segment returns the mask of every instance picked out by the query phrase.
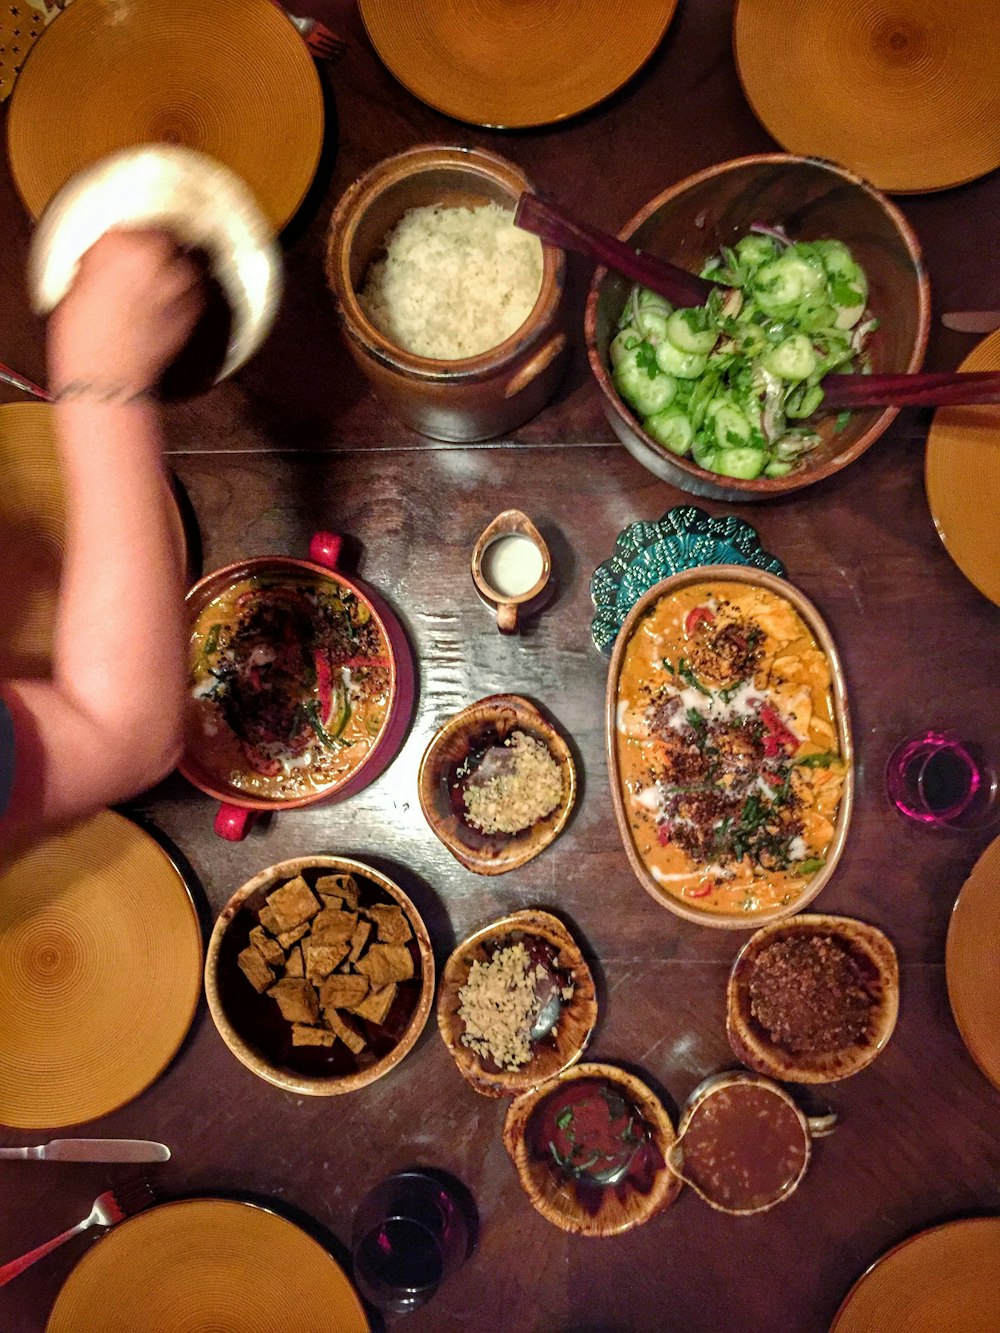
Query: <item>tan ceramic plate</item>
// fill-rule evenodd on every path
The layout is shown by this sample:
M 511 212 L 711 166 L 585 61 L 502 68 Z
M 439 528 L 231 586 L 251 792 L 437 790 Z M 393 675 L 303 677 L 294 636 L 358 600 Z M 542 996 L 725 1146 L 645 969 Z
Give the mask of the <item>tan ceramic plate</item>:
M 344 857 L 317 855 L 286 860 L 261 871 L 235 892 L 222 910 L 210 936 L 205 963 L 205 989 L 209 1008 L 219 1033 L 236 1058 L 258 1076 L 284 1090 L 304 1095 L 331 1096 L 355 1092 L 389 1073 L 412 1049 L 426 1024 L 434 997 L 435 971 L 433 954 L 427 930 L 413 902 L 395 883 L 373 867 Z M 375 1062 L 349 1073 L 327 1076 L 305 1074 L 272 1062 L 261 1049 L 250 1022 L 229 996 L 246 996 L 251 1002 L 255 997 L 249 983 L 236 968 L 237 945 L 229 945 L 226 937 L 236 918 L 253 909 L 259 909 L 275 884 L 314 868 L 326 873 L 347 872 L 368 880 L 402 908 L 411 927 L 420 958 L 420 990 L 401 1039 Z
M 967 182 L 1000 166 L 1000 85 L 996 73 L 1000 60 L 1000 27 L 995 0 L 956 0 L 947 6 L 936 0 L 915 0 L 889 5 L 872 0 L 833 0 L 803 5 L 793 0 L 739 0 L 734 18 L 734 46 L 737 68 L 746 97 L 759 120 L 788 151 L 840 162 L 884 190 L 900 193 L 936 190 Z
M 106 811 L 62 834 L 48 839 L 0 871 L 0 1123 L 16 1128 L 63 1127 L 106 1115 L 139 1095 L 168 1065 L 189 1029 L 199 996 L 202 952 L 199 924 L 186 884 L 168 856 L 150 836 L 118 814 Z
M 638 1077 L 616 1066 L 602 1063 L 584 1063 L 563 1071 L 554 1079 L 516 1099 L 508 1109 L 503 1128 L 503 1143 L 517 1170 L 520 1181 L 533 1206 L 552 1224 L 575 1235 L 614 1236 L 643 1224 L 674 1201 L 683 1184 L 665 1165 L 670 1147 L 676 1140 L 674 1128 L 658 1097 Z M 596 1215 L 586 1211 L 545 1162 L 533 1161 L 528 1150 L 525 1133 L 533 1111 L 545 1097 L 565 1082 L 590 1078 L 606 1079 L 618 1086 L 651 1129 L 654 1142 L 665 1162 L 656 1173 L 648 1195 L 630 1188 L 621 1198 L 615 1188 L 606 1188 Z
M 0 666 L 5 676 L 39 676 L 49 672 L 65 531 L 64 502 L 61 475 L 53 431 L 53 408 L 46 403 L 19 403 L 0 406 L 0 568 L 17 571 L 17 578 L 0 582 L 0 622 L 4 627 Z M 187 546 L 182 520 L 174 506 L 179 557 L 187 565 Z
M 530 909 L 509 914 L 474 933 L 451 954 L 443 970 L 437 1006 L 437 1018 L 440 1032 L 462 1075 L 476 1091 L 489 1097 L 514 1096 L 531 1089 L 562 1071 L 580 1058 L 596 1024 L 598 1008 L 593 978 L 581 952 L 564 924 L 548 912 Z M 557 949 L 556 965 L 572 975 L 575 994 L 562 1007 L 552 1044 L 542 1044 L 528 1064 L 515 1071 L 501 1069 L 461 1043 L 465 1025 L 459 1014 L 461 988 L 467 983 L 473 961 L 486 962 L 485 945 L 496 942 L 502 946 L 526 937 L 535 937 L 553 945 Z
M 14 88 L 8 119 L 8 152 L 14 181 L 27 208 L 37 218 L 53 195 L 77 172 L 116 150 L 159 141 L 195 148 L 226 165 L 248 184 L 276 231 L 285 225 L 300 205 L 316 170 L 323 138 L 324 110 L 319 78 L 305 44 L 279 8 L 269 0 L 172 0 L 168 3 L 111 4 L 101 0 L 76 0 L 39 39 Z M 63 132 L 48 132 L 51 126 L 73 127 Z
M 833 874 L 844 849 L 853 806 L 854 782 L 853 749 L 844 675 L 832 636 L 813 604 L 788 581 L 763 571 L 736 565 L 720 565 L 686 570 L 651 587 L 635 604 L 625 620 L 615 642 L 607 680 L 605 719 L 605 736 L 612 798 L 619 830 L 632 870 L 646 891 L 663 906 L 687 920 L 702 925 L 728 929 L 750 930 L 800 911 L 820 893 Z M 839 751 L 847 769 L 832 842 L 828 848 L 824 867 L 807 882 L 798 898 L 785 905 L 755 913 L 719 913 L 701 909 L 668 893 L 646 868 L 635 845 L 621 787 L 621 774 L 616 741 L 617 725 L 618 681 L 626 648 L 641 619 L 661 597 L 670 595 L 691 583 L 734 581 L 764 588 L 790 604 L 808 626 L 830 664 L 833 701 Z
M 529 862 L 554 840 L 563 829 L 577 797 L 575 765 L 566 742 L 530 701 L 517 695 L 494 695 L 483 699 L 458 713 L 435 734 L 422 757 L 418 778 L 418 790 L 422 811 L 434 833 L 460 863 L 475 873 L 497 876 Z M 563 800 L 550 815 L 518 834 L 482 834 L 461 820 L 452 807 L 448 784 L 451 773 L 472 751 L 476 743 L 488 730 L 494 730 L 501 740 L 517 729 L 545 743 L 563 773 Z
M 996 838 L 982 854 L 965 883 L 955 903 L 948 931 L 946 951 L 946 975 L 951 1008 L 964 1043 L 983 1072 L 996 1088 L 1000 1089 L 1000 954 L 996 943 L 1000 933 L 1000 838 Z
M 1000 529 L 995 518 L 1000 511 L 1000 405 L 960 406 L 937 410 L 928 437 L 925 465 L 925 485 L 932 518 L 948 553 L 968 579 L 989 599 L 1000 606 Z M 1000 370 L 1000 329 L 981 342 L 961 364 L 962 371 Z
M 415 96 L 440 111 L 471 124 L 503 128 L 534 126 L 561 120 L 596 104 L 624 84 L 649 58 L 661 40 L 676 7 L 676 0 L 549 0 L 526 7 L 523 0 L 422 0 L 418 5 L 401 0 L 360 0 L 360 8 L 371 43 L 395 77 Z
M 193 1199 L 167 1203 L 130 1218 L 107 1233 L 77 1264 L 62 1288 L 46 1326 L 46 1333 L 74 1333 L 100 1329 L 102 1333 L 132 1333 L 141 1328 L 163 1333 L 193 1333 L 195 1329 L 232 1333 L 282 1329 L 305 1333 L 368 1333 L 369 1324 L 357 1295 L 333 1257 L 301 1229 L 275 1213 L 249 1203 L 217 1199 Z
M 895 1027 L 899 1003 L 899 976 L 896 952 L 890 940 L 877 928 L 852 918 L 818 914 L 805 914 L 761 928 L 746 942 L 734 962 L 727 988 L 727 1034 L 733 1051 L 742 1062 L 757 1071 L 783 1081 L 803 1083 L 829 1083 L 849 1077 L 869 1065 L 886 1046 Z M 839 1051 L 820 1054 L 796 1054 L 773 1042 L 751 1013 L 748 986 L 762 949 L 778 940 L 815 935 L 832 937 L 845 946 L 870 979 L 876 999 L 866 1040 Z
M 833 1321 L 830 1333 L 882 1333 L 894 1329 L 902 1333 L 995 1333 L 1000 1326 L 1000 1217 L 978 1217 L 958 1220 L 913 1236 L 883 1255 L 852 1288 Z

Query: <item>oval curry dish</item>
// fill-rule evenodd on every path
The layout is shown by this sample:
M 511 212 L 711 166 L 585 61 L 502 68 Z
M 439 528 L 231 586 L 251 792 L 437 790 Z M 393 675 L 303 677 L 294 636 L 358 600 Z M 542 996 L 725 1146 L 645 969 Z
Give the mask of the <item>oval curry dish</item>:
M 380 616 L 362 591 L 339 574 L 306 561 L 272 557 L 246 561 L 208 576 L 191 591 L 190 687 L 185 716 L 185 749 L 180 767 L 185 776 L 216 797 L 256 810 L 302 805 L 341 790 L 370 759 L 384 737 L 396 690 L 395 658 Z
M 816 896 L 830 877 L 843 850 L 853 802 L 852 742 L 842 669 L 830 634 L 813 605 L 785 580 L 737 565 L 685 571 L 651 588 L 632 609 L 618 636 L 609 672 L 606 708 L 606 735 L 612 794 L 619 828 L 633 872 L 653 898 L 687 920 L 716 927 L 747 930 L 798 911 Z

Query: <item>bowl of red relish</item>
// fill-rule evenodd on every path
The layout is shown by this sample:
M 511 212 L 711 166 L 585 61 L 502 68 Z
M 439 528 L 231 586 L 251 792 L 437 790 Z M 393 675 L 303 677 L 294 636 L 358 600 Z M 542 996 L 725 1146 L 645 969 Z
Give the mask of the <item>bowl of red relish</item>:
M 658 1096 L 639 1078 L 618 1066 L 588 1062 L 571 1068 L 512 1102 L 503 1127 L 504 1144 L 532 1205 L 551 1223 L 572 1234 L 595 1236 L 614 1236 L 641 1225 L 673 1202 L 683 1185 L 666 1163 L 677 1134 Z

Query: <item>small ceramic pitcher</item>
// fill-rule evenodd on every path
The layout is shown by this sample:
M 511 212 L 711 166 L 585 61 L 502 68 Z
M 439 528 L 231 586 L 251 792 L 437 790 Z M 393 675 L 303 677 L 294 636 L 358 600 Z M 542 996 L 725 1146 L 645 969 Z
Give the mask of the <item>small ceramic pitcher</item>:
M 520 619 L 540 609 L 555 590 L 551 580 L 551 557 L 546 543 L 529 518 L 519 510 L 507 510 L 498 515 L 480 535 L 474 548 L 471 567 L 474 584 L 482 600 L 496 612 L 498 630 L 505 634 L 517 633 Z
M 766 1211 L 790 1197 L 803 1179 L 809 1164 L 812 1140 L 832 1133 L 836 1125 L 837 1115 L 807 1116 L 781 1085 L 763 1076 L 743 1070 L 734 1070 L 710 1076 L 695 1088 L 684 1107 L 679 1124 L 677 1140 L 667 1151 L 667 1165 L 676 1176 L 690 1186 L 711 1207 L 734 1216 L 748 1216 Z M 707 1100 L 729 1088 L 741 1085 L 750 1085 L 774 1095 L 793 1111 L 800 1128 L 802 1137 L 802 1162 L 797 1174 L 775 1197 L 758 1205 L 742 1208 L 727 1205 L 705 1192 L 685 1170 L 684 1153 L 684 1137 L 696 1112 Z

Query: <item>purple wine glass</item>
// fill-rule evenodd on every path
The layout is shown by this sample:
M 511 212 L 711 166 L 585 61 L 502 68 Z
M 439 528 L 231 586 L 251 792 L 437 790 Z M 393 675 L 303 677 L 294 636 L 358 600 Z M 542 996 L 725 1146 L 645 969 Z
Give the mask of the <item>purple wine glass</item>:
M 422 1306 L 433 1296 L 442 1281 L 464 1264 L 474 1239 L 474 1206 L 465 1188 L 440 1173 L 415 1169 L 396 1173 L 374 1188 L 362 1201 L 356 1213 L 351 1232 L 355 1282 L 364 1297 L 386 1313 L 405 1314 Z
M 980 747 L 948 731 L 930 729 L 905 739 L 893 751 L 888 760 L 885 777 L 888 796 L 898 811 L 909 819 L 933 828 L 962 829 L 983 827 L 996 816 L 998 784 L 995 766 Z

